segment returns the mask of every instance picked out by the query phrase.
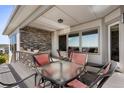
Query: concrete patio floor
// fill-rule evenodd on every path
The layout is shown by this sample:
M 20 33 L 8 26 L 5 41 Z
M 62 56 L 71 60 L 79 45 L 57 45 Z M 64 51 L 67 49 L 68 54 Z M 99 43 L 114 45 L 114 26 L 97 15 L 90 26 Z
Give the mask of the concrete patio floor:
M 105 83 L 102 88 L 124 88 L 124 73 L 115 72 Z M 12 71 L 8 65 L 9 64 L 4 64 L 0 65 L 0 81 L 6 83 L 11 83 L 15 82 L 19 79 L 18 76 L 14 77 L 16 76 L 12 76 L 14 75 L 12 72 Z M 17 72 L 20 77 L 20 78 L 24 78 L 33 73 L 34 73 L 34 70 L 28 69 L 30 68 L 24 67 L 26 66 L 20 63 L 14 63 L 10 65 L 15 69 L 16 69 Z M 17 88 L 21 87 L 22 88 L 27 87 L 32 88 L 36 87 L 34 85 L 34 77 L 32 77 L 27 80 L 25 81 L 24 82 L 25 85 L 21 84 L 23 85 L 19 85 L 15 87 Z M 0 85 L 0 89 L 1 88 L 5 86 Z
M 115 72 L 107 81 L 103 86 L 103 88 L 124 88 L 124 73 Z
M 16 81 L 8 66 L 8 64 L 3 64 L 1 65 L 0 66 L 0 81 L 6 83 L 11 83 L 16 82 Z M 0 83 L 0 87 L 4 87 L 6 86 L 2 86 Z M 19 86 L 18 85 L 18 87 L 19 87 Z

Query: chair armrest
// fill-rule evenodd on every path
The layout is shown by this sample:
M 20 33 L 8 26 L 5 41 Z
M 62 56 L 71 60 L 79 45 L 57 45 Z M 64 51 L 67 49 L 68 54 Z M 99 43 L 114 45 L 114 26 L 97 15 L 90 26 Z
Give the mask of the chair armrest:
M 105 79 L 103 78 L 108 78 L 112 75 L 111 74 L 107 74 L 105 75 L 99 75 L 97 79 L 92 83 L 91 84 L 89 87 L 91 88 L 92 87 L 96 84 L 97 84 L 98 81 L 103 80 Z M 98 86 L 99 86 L 99 85 L 98 84 Z M 101 86 L 101 85 L 100 84 L 100 86 Z
M 54 62 L 51 56 L 50 58 L 50 62 Z
M 10 88 L 16 86 L 26 80 L 30 78 L 35 75 L 37 74 L 35 73 L 32 74 L 25 78 L 17 82 L 7 84 L 7 83 L 0 82 L 1 85 L 6 86 L 5 88 Z
M 102 75 L 102 77 L 109 77 L 113 74 L 104 74 L 106 75 Z
M 95 81 L 94 79 L 94 83 L 93 81 L 89 86 L 89 88 L 91 88 L 95 85 L 96 85 L 98 81 L 100 81 L 103 77 L 102 76 L 98 76 L 96 79 Z
M 51 56 L 50 61 L 51 62 L 59 62 L 61 60 L 57 58 L 52 58 Z

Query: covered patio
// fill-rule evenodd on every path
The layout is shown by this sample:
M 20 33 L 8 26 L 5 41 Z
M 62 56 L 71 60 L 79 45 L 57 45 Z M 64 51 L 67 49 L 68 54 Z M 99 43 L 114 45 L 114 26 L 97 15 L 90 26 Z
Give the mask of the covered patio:
M 9 64 L 0 65 L 1 73 L 1 81 L 5 82 L 3 83 L 9 83 L 21 81 L 22 82 L 12 87 L 35 87 L 35 75 L 32 75 L 37 72 L 34 66 L 34 61 L 33 57 L 35 54 L 46 53 L 51 57 L 50 61 L 56 62 L 60 62 L 61 60 L 70 61 L 72 51 L 77 53 L 86 53 L 89 57 L 85 60 L 87 63 L 86 68 L 86 72 L 88 71 L 95 72 L 99 71 L 106 63 L 117 63 L 116 73 L 115 71 L 106 81 L 101 87 L 124 87 L 124 84 L 120 83 L 123 81 L 124 63 L 124 48 L 123 50 L 124 44 L 123 42 L 124 38 L 124 34 L 123 30 L 124 25 L 122 21 L 123 12 L 124 10 L 124 6 L 114 5 L 103 5 L 105 6 L 99 5 L 58 5 L 33 5 L 31 6 L 16 6 L 10 19 L 10 20 L 3 33 L 4 35 L 8 35 L 10 39 L 9 56 Z M 6 77 L 10 75 L 11 77 L 8 79 L 2 77 Z M 22 80 L 29 76 L 29 78 L 23 81 Z M 118 78 L 119 81 L 116 82 L 114 81 Z M 38 77 L 38 82 L 41 77 Z M 50 87 L 49 84 L 45 87 Z M 96 87 L 98 86 L 93 86 Z

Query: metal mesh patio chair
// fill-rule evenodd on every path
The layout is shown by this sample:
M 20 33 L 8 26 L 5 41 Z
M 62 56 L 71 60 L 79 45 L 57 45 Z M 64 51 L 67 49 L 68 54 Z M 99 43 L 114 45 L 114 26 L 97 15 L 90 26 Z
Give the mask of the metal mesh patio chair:
M 72 52 L 71 57 L 71 62 L 74 62 L 81 65 L 86 65 L 88 56 L 86 53 L 84 53 Z
M 37 82 L 37 76 L 41 74 L 42 73 L 44 73 L 49 74 L 43 71 L 42 70 L 42 66 L 49 64 L 52 60 L 53 63 L 52 59 L 50 62 L 50 57 L 48 53 L 39 53 L 41 54 L 37 54 L 33 55 L 35 67 L 37 74 L 35 76 L 35 86 L 38 87 L 45 87 L 45 83 L 47 80 L 43 77 L 42 76 L 38 82 L 38 84 L 36 84 Z
M 98 86 L 96 87 L 101 87 L 108 78 L 109 77 L 110 77 L 115 70 L 117 64 L 115 63 L 111 63 L 107 64 L 108 65 L 104 68 L 100 70 L 102 71 L 99 71 L 95 77 L 94 79 L 93 77 L 93 80 L 87 83 L 86 81 L 87 80 L 84 79 L 88 78 L 90 76 L 86 77 L 86 75 L 85 73 L 82 77 L 81 75 L 79 79 L 72 80 L 71 82 L 67 83 L 67 86 L 74 88 L 85 88 L 89 87 L 90 88 L 95 86 L 96 85 Z M 85 81 L 82 81 L 84 80 L 85 80 Z M 85 75 L 85 78 L 84 77 Z
M 20 84 L 26 80 L 34 76 L 36 73 L 34 73 L 30 75 L 23 79 L 16 82 L 10 83 L 6 83 L 0 82 L 1 85 L 5 88 L 11 88 L 16 86 Z

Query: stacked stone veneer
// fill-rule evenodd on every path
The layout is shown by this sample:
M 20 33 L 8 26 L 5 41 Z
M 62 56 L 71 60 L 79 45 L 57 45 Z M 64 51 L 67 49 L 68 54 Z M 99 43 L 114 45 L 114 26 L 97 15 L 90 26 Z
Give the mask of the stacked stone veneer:
M 20 42 L 21 50 L 26 50 L 31 49 L 33 52 L 33 50 L 46 51 L 51 50 L 51 32 L 35 28 L 27 26 L 27 27 L 22 28 L 24 29 L 20 29 Z

